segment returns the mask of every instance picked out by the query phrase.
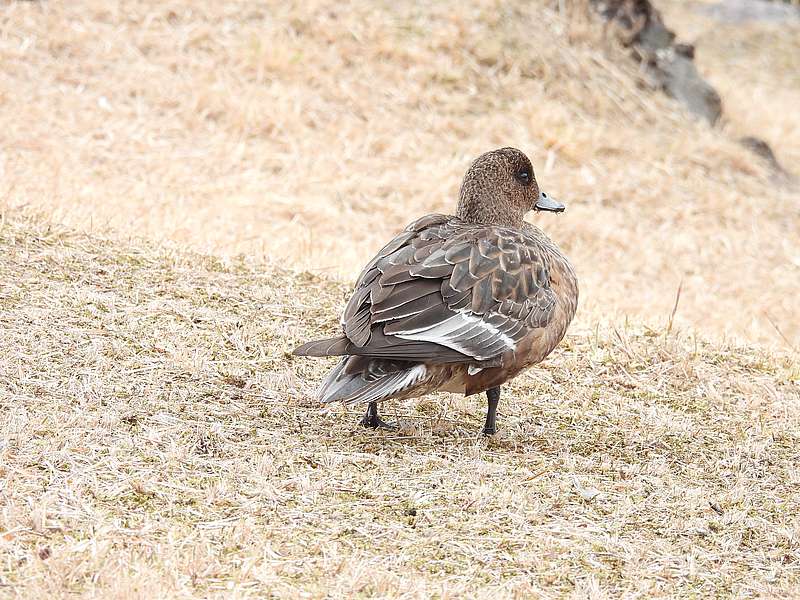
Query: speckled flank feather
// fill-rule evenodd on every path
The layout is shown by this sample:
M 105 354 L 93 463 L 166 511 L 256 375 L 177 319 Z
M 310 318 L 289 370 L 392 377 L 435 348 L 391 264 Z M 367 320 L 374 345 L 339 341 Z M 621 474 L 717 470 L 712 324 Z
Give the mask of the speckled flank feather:
M 472 394 L 499 385 L 525 368 L 543 359 L 561 340 L 577 308 L 577 280 L 568 261 L 540 229 L 523 222 L 523 215 L 532 208 L 540 194 L 528 159 L 518 150 L 506 148 L 483 155 L 470 166 L 462 186 L 457 216 L 428 215 L 414 222 L 382 249 L 364 269 L 342 316 L 342 337 L 306 343 L 294 353 L 312 356 L 340 355 L 347 357 L 328 375 L 319 392 L 321 401 L 370 402 L 387 398 L 416 396 L 442 389 Z M 529 180 L 520 179 L 518 172 L 528 170 Z

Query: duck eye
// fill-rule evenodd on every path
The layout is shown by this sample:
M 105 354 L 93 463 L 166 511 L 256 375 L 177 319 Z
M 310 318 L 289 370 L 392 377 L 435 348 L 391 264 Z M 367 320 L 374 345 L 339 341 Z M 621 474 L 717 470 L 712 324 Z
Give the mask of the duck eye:
M 526 185 L 530 183 L 531 179 L 531 177 L 530 172 L 526 169 L 519 172 L 518 171 L 517 177 L 519 181 Z

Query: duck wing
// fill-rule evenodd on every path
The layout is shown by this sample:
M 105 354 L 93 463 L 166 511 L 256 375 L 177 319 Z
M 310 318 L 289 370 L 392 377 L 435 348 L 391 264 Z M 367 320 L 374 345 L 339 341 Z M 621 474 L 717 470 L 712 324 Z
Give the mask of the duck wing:
M 345 336 L 339 345 L 342 353 L 432 362 L 476 362 L 486 366 L 498 366 L 503 355 L 516 349 L 518 342 L 532 330 L 547 326 L 553 318 L 558 299 L 550 286 L 548 259 L 537 240 L 523 231 L 495 226 L 468 224 L 456 218 L 442 215 L 429 215 L 415 222 L 382 249 L 360 274 L 355 290 L 343 313 L 342 323 Z

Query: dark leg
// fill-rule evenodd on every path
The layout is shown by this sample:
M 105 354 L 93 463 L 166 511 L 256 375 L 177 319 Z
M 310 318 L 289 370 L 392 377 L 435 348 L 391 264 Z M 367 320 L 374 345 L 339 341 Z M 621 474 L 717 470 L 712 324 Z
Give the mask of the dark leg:
M 485 425 L 483 431 L 483 435 L 492 435 L 496 433 L 496 412 L 500 396 L 501 387 L 495 387 L 486 391 L 486 394 L 488 402 L 488 407 Z
M 376 429 L 380 428 L 395 429 L 396 426 L 387 423 L 380 418 L 378 414 L 378 407 L 377 402 L 369 402 L 366 413 L 360 422 L 360 425 L 364 427 Z

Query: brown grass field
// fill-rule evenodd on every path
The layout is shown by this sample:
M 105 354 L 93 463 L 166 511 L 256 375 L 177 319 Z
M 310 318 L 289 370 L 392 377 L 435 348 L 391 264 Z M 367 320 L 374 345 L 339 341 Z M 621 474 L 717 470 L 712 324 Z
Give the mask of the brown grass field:
M 698 67 L 722 93 L 727 118 L 715 129 L 694 121 L 675 103 L 649 88 L 612 33 L 589 20 L 580 2 L 441 1 L 428 8 L 411 2 L 25 2 L 0 0 L 0 597 L 197 598 L 799 597 L 800 593 L 800 194 L 735 142 L 743 134 L 766 138 L 789 171 L 800 172 L 800 24 L 718 24 L 678 0 L 658 1 L 669 26 L 697 46 Z M 358 429 L 358 411 L 316 406 L 311 397 L 329 362 L 294 358 L 288 352 L 301 341 L 333 332 L 356 271 L 389 236 L 421 213 L 452 210 L 461 176 L 472 157 L 500 145 L 516 145 L 532 157 L 541 186 L 569 206 L 564 215 L 533 217 L 571 257 L 581 281 L 581 306 L 565 342 L 544 364 L 512 382 L 500 405 L 500 433 L 489 441 L 478 436 L 485 408 L 483 397 L 437 396 L 385 406 L 403 426 L 394 434 Z

